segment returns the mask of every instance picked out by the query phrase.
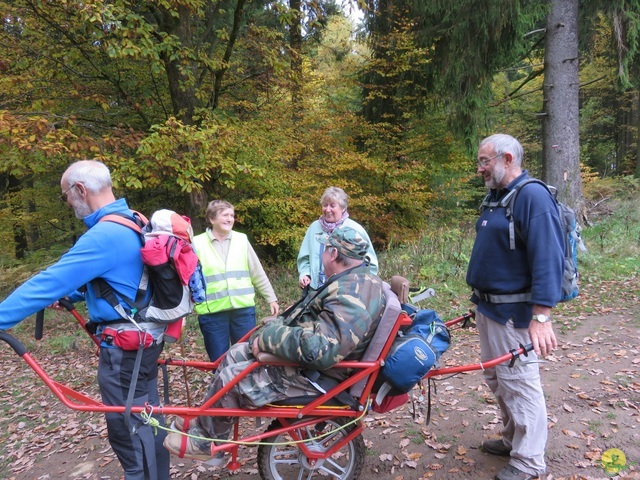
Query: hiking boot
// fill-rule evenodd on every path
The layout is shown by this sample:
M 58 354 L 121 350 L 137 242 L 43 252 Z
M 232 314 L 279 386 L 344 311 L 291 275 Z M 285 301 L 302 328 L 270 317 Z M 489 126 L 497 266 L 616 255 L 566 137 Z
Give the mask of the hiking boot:
M 537 479 L 539 476 L 526 473 L 509 464 L 508 464 L 493 478 L 496 480 L 530 480 Z
M 188 458 L 206 461 L 212 458 L 210 444 L 203 442 L 198 442 L 194 439 L 181 434 L 181 433 L 174 432 L 168 434 L 163 443 L 165 448 L 172 454 L 179 456 L 181 458 Z
M 170 429 L 179 432 L 184 432 L 185 430 L 184 426 L 185 422 L 184 418 L 179 416 L 175 416 L 171 424 Z M 191 419 L 189 422 L 189 427 L 192 427 L 195 423 L 195 419 Z
M 489 454 L 499 456 L 510 456 L 511 448 L 505 445 L 502 439 L 495 440 L 487 440 L 482 443 L 482 450 Z
M 214 455 L 211 454 L 211 447 L 209 442 L 199 442 L 195 439 L 174 432 L 168 434 L 163 443 L 165 448 L 172 454 L 184 458 L 199 460 L 210 466 L 220 466 L 226 463 L 227 459 L 224 452 L 218 452 Z M 183 452 L 183 446 L 183 436 L 185 444 Z

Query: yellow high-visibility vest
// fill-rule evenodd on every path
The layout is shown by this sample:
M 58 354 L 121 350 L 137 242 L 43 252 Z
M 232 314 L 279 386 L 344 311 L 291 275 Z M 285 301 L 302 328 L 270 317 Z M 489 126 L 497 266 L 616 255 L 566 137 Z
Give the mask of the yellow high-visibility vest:
M 200 261 L 206 281 L 206 301 L 195 306 L 196 313 L 201 314 L 213 313 L 231 309 L 250 307 L 255 305 L 255 291 L 250 277 L 248 257 L 248 240 L 246 235 L 233 231 L 226 260 L 226 264 L 215 249 L 207 232 L 194 237 L 193 243 Z

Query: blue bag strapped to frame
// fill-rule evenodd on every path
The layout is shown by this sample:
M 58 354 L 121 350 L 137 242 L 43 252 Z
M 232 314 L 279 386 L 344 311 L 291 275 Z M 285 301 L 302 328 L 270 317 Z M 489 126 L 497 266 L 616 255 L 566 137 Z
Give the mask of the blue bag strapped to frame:
M 384 382 L 377 391 L 376 403 L 380 405 L 385 396 L 402 394 L 412 390 L 437 362 L 440 357 L 448 348 L 450 344 L 450 337 L 449 330 L 434 310 L 419 310 L 412 305 L 402 304 L 402 309 L 413 318 L 413 323 L 399 332 L 383 365 L 380 374 Z

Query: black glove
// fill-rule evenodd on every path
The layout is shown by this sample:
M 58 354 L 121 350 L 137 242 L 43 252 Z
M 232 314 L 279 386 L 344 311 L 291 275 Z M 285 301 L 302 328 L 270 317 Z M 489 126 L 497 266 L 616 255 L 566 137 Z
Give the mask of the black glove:
M 85 325 L 85 327 L 86 331 L 92 335 L 96 335 L 97 327 L 98 327 L 98 323 L 90 321 L 87 321 Z

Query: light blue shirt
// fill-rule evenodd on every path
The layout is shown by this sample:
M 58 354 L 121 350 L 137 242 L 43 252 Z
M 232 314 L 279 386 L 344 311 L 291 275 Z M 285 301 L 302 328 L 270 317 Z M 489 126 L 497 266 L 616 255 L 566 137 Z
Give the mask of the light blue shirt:
M 311 289 L 317 289 L 320 285 L 320 273 L 322 265 L 321 257 L 323 249 L 323 245 L 316 240 L 316 235 L 323 232 L 320 221 L 316 220 L 308 228 L 300 248 L 297 260 L 299 279 L 305 276 L 309 276 L 311 280 L 310 285 Z M 371 241 L 365 229 L 359 224 L 348 217 L 342 225 L 342 227 L 349 227 L 357 231 L 369 244 L 369 248 L 367 252 L 370 262 L 370 271 L 373 275 L 378 273 L 378 260 Z

